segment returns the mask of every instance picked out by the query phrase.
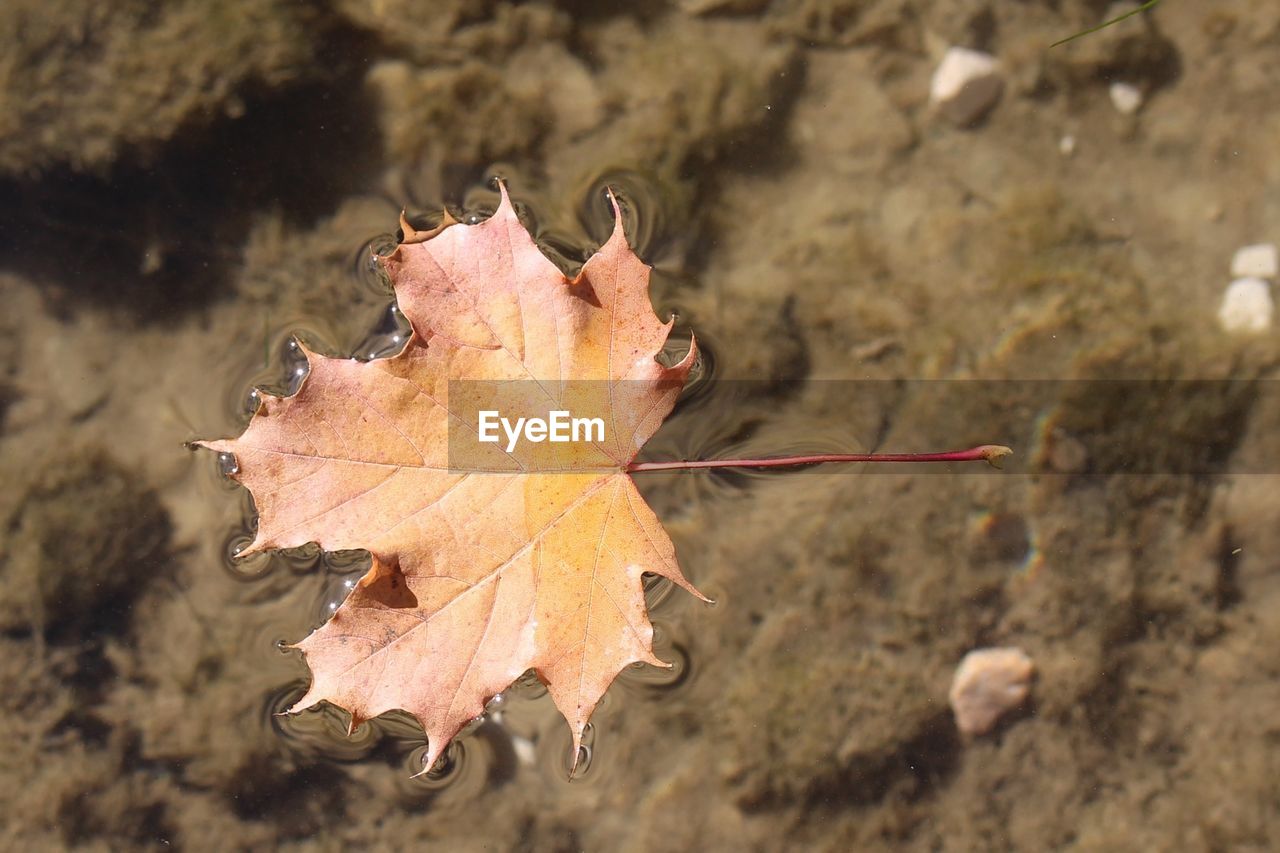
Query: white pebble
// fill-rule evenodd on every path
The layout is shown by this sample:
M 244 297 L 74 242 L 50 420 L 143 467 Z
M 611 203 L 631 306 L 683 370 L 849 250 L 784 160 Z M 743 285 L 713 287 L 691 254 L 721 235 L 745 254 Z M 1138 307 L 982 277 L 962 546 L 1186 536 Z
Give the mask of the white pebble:
M 1061 154 L 1066 157 L 1071 157 L 1075 152 L 1077 143 L 1075 135 L 1067 134 L 1060 138 L 1058 147 Z
M 991 730 L 1001 715 L 1021 705 L 1027 697 L 1034 666 L 1029 656 L 1018 647 L 980 649 L 969 652 L 962 661 L 953 678 L 949 694 L 949 700 L 959 730 L 965 735 L 981 735 Z
M 534 743 L 530 740 L 514 734 L 511 738 L 511 744 L 514 753 L 518 761 L 525 766 L 533 766 L 536 762 L 536 752 Z
M 1235 252 L 1231 265 L 1231 274 L 1233 278 L 1252 277 L 1267 279 L 1275 279 L 1280 268 L 1280 257 L 1274 244 L 1264 243 L 1245 246 Z
M 1233 333 L 1257 333 L 1267 331 L 1271 326 L 1274 306 L 1268 283 L 1261 278 L 1251 277 L 1237 278 L 1231 283 L 1224 293 L 1218 316 L 1220 324 L 1225 331 Z
M 931 80 L 930 100 L 942 114 L 958 125 L 969 125 L 981 118 L 994 106 L 1001 96 L 1004 84 L 998 60 L 989 54 L 960 47 L 950 47 L 946 52 Z
M 1142 105 L 1144 98 L 1141 90 L 1132 84 L 1123 82 L 1113 82 L 1109 89 L 1110 98 L 1115 108 L 1124 115 L 1133 115 Z

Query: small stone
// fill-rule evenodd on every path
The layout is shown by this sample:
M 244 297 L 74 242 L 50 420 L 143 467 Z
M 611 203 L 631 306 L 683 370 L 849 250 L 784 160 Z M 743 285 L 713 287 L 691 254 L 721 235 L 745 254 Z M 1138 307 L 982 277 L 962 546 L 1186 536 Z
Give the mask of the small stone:
M 1280 256 L 1275 245 L 1270 243 L 1261 243 L 1242 247 L 1235 252 L 1230 269 L 1233 278 L 1251 277 L 1274 280 L 1280 270 Z
M 949 693 L 949 700 L 959 730 L 966 735 L 980 735 L 989 732 L 1003 714 L 1019 706 L 1026 700 L 1034 667 L 1032 660 L 1024 651 L 1015 647 L 976 649 L 967 654 L 956 671 Z
M 1076 136 L 1070 134 L 1062 136 L 1059 142 L 1059 152 L 1065 157 L 1071 157 L 1075 152 L 1077 144 Z
M 1113 82 L 1108 90 L 1114 107 L 1121 113 L 1125 115 L 1132 115 L 1141 107 L 1144 99 L 1142 92 L 1137 86 L 1124 82 Z
M 1218 314 L 1219 323 L 1224 330 L 1231 333 L 1258 333 L 1266 331 L 1270 328 L 1274 311 L 1274 306 L 1268 283 L 1264 279 L 1253 277 L 1245 277 L 1234 280 L 1225 291 Z
M 514 753 L 517 759 L 522 765 L 530 767 L 535 766 L 537 762 L 537 755 L 534 743 L 528 739 L 517 735 L 511 736 L 511 745 Z
M 1004 83 L 998 60 L 989 54 L 960 47 L 949 47 L 932 77 L 930 99 L 939 112 L 958 125 L 965 126 L 975 123 L 994 107 L 1002 94 Z

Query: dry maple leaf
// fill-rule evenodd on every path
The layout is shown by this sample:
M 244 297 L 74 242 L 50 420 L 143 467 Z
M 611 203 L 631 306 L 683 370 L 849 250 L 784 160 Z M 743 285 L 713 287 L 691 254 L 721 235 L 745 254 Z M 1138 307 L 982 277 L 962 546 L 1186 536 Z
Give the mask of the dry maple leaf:
M 473 226 L 447 223 L 435 232 L 415 232 L 405 223 L 405 241 L 382 262 L 414 332 L 399 355 L 364 363 L 306 353 L 309 372 L 293 397 L 265 396 L 242 436 L 199 444 L 236 457 L 236 478 L 252 492 L 260 516 L 255 540 L 242 554 L 315 542 L 327 550 L 366 549 L 373 565 L 327 623 L 298 644 L 313 674 L 311 686 L 290 713 L 327 701 L 350 711 L 352 726 L 394 708 L 417 717 L 429 738 L 425 768 L 430 768 L 460 729 L 525 671 L 534 669 L 571 727 L 576 762 L 584 725 L 618 672 L 636 661 L 666 666 L 654 656 L 640 575 L 648 571 L 663 576 L 702 599 L 678 567 L 671 541 L 626 472 L 634 457 L 670 411 L 696 357 L 696 344 L 679 364 L 667 368 L 656 360 L 672 326 L 657 319 L 648 297 L 649 269 L 628 247 L 616 202 L 613 235 L 571 280 L 541 253 L 517 217 L 504 187 L 494 216 Z M 487 409 L 512 417 L 561 409 L 602 419 L 604 436 L 563 444 L 525 442 L 520 448 L 478 441 L 478 413 Z
M 538 250 L 501 187 L 501 204 L 489 220 L 463 227 L 449 218 L 430 233 L 415 231 L 402 219 L 406 239 L 382 262 L 413 332 L 400 354 L 366 363 L 305 352 L 309 370 L 296 394 L 285 398 L 266 395 L 240 438 L 195 443 L 236 457 L 235 477 L 251 490 L 259 515 L 256 538 L 240 555 L 316 542 L 325 550 L 368 550 L 372 565 L 328 622 L 298 644 L 313 674 L 311 686 L 290 713 L 328 701 L 351 712 L 351 726 L 395 708 L 416 716 L 429 738 L 425 773 L 463 726 L 525 671 L 534 669 L 571 727 L 576 765 L 583 730 L 594 708 L 619 671 L 636 661 L 667 667 L 655 657 L 640 576 L 647 571 L 663 576 L 705 601 L 677 567 L 672 543 L 628 476 L 635 471 L 808 465 L 829 462 L 945 462 L 1001 458 L 1009 448 L 986 445 L 967 450 L 917 454 L 830 454 L 776 458 L 634 463 L 633 458 L 669 414 L 698 353 L 694 341 L 681 363 L 668 367 L 656 360 L 672 328 L 656 318 L 648 297 L 649 270 L 627 246 L 617 201 L 612 236 L 571 280 Z M 485 442 L 485 413 L 544 421 L 558 411 L 601 427 L 569 442 L 539 441 L 529 430 Z

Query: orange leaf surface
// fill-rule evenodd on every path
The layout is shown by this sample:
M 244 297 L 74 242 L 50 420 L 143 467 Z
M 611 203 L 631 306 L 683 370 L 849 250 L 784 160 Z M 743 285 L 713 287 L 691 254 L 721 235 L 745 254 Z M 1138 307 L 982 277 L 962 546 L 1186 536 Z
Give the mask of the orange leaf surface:
M 649 270 L 627 246 L 616 204 L 613 235 L 571 280 L 542 254 L 518 219 L 503 187 L 500 207 L 489 220 L 424 234 L 405 226 L 406 240 L 382 262 L 414 333 L 398 356 L 364 363 L 306 352 L 309 373 L 293 397 L 266 396 L 238 439 L 201 442 L 202 446 L 236 456 L 238 480 L 251 490 L 259 513 L 257 536 L 244 553 L 316 543 L 326 550 L 367 549 L 373 565 L 328 622 L 299 643 L 314 678 L 293 713 L 326 700 L 351 712 L 352 726 L 391 709 L 405 709 L 420 721 L 428 737 L 428 769 L 460 729 L 523 673 L 533 668 L 570 725 L 576 752 L 593 708 L 622 668 L 638 660 L 657 665 L 641 582 L 642 572 L 657 573 L 701 597 L 679 570 L 670 540 L 625 469 L 669 413 L 695 359 L 696 344 L 679 364 L 668 368 L 655 360 L 672 327 L 656 318 L 648 296 Z M 488 410 L 514 419 L 559 410 L 602 420 L 604 437 L 568 442 L 480 442 L 480 412 Z

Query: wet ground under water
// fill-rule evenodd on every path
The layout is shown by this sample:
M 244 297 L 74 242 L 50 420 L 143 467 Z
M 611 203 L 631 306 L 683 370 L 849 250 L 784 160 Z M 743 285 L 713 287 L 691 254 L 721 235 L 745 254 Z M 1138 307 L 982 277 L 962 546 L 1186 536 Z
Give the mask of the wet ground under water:
M 1274 328 L 1232 334 L 1217 318 L 1237 247 L 1280 240 L 1279 10 L 1261 0 L 1172 1 L 1066 46 L 1048 45 L 1107 16 L 1106 3 L 957 0 L 688 0 L 664 4 L 324 2 L 15 2 L 0 9 L 0 301 L 0 698 L 7 724 L 0 760 L 1 847 L 17 849 L 412 849 L 647 850 L 728 849 L 1271 849 L 1280 835 L 1280 527 L 1280 353 Z M 233 460 L 188 451 L 186 441 L 237 434 L 256 405 L 255 386 L 285 394 L 301 379 L 294 336 L 322 352 L 371 358 L 397 352 L 408 328 L 368 255 L 393 245 L 401 207 L 425 225 L 444 204 L 460 218 L 492 212 L 498 174 L 547 254 L 572 269 L 609 235 L 608 185 L 622 198 L 630 243 L 654 269 L 653 304 L 705 347 L 704 361 L 674 414 L 643 453 L 652 459 L 1009 444 L 1017 454 L 1005 471 L 889 469 L 643 474 L 637 480 L 712 608 L 658 580 L 646 587 L 658 655 L 676 666 L 625 671 L 593 716 L 585 766 L 568 782 L 570 732 L 537 679 L 526 675 L 462 736 L 435 772 L 418 778 L 426 741 L 411 717 L 389 713 L 347 735 L 347 716 L 333 707 L 281 717 L 308 682 L 294 643 L 326 619 L 367 565 L 365 554 L 307 550 L 235 560 L 254 523 L 247 493 L 222 475 Z M 952 673 L 968 650 L 1017 645 L 1035 661 L 1030 700 L 982 737 L 961 736 L 946 700 Z M 1004 94 L 978 123 L 957 127 L 928 103 L 930 76 L 951 44 L 988 51 L 1003 63 Z M 1116 81 L 1138 87 L 1142 106 L 1124 114 L 1110 96 Z

